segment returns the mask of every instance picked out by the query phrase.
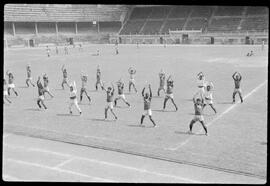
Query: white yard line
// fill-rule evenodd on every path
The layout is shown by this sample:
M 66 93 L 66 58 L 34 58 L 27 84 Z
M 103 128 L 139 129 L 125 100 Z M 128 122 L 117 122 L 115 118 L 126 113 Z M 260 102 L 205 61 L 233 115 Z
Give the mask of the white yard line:
M 28 165 L 37 166 L 54 170 L 60 171 L 64 172 L 62 171 L 68 171 L 63 169 L 58 168 L 66 164 L 67 164 L 76 159 L 78 160 L 82 160 L 91 162 L 105 165 L 109 166 L 118 167 L 124 169 L 134 170 L 134 171 L 146 173 L 158 176 L 176 179 L 187 182 L 192 183 L 199 183 L 197 182 L 203 183 L 200 181 L 194 180 L 177 176 L 150 171 L 144 169 L 134 168 L 136 167 L 127 166 L 119 164 L 107 162 L 94 159 L 85 158 L 77 156 L 74 156 L 70 154 L 66 154 L 52 151 L 40 149 L 35 148 L 34 151 L 41 152 L 43 152 L 52 154 L 56 155 L 55 154 L 62 156 L 66 156 L 70 157 L 69 159 L 62 162 L 53 167 L 51 167 L 39 164 L 27 162 L 19 160 L 15 160 L 10 158 L 6 159 L 9 161 L 13 161 L 19 163 Z M 15 146 L 3 144 L 6 146 L 13 148 L 20 148 L 18 147 L 20 146 Z M 80 175 L 85 176 L 84 174 L 78 173 L 71 171 L 69 171 L 70 173 Z M 33 149 L 34 148 L 27 149 L 26 147 L 27 150 L 32 151 Z M 23 148 L 23 147 L 19 147 L 21 148 Z
M 9 161 L 20 164 L 23 164 L 27 166 L 33 166 L 47 169 L 52 170 L 54 170 L 60 172 L 73 174 L 79 176 L 85 177 L 97 180 L 109 182 L 111 182 L 114 180 L 104 179 L 99 177 L 95 177 L 80 173 L 68 170 L 61 169 L 59 168 L 55 168 L 43 165 L 40 164 L 27 162 L 23 161 L 10 158 L 8 158 L 7 161 Z
M 209 126 L 208 127 L 213 124 L 215 124 L 213 123 L 222 117 L 227 113 L 233 109 L 238 105 L 236 104 L 241 102 L 239 101 L 235 104 L 234 104 L 228 108 L 214 119 L 205 126 Z M 180 148 L 189 142 L 194 136 L 190 136 L 190 137 L 186 139 L 186 140 L 179 144 L 173 147 L 168 148 L 168 150 L 173 150 L 173 151 L 178 149 Z M 246 99 L 258 90 L 267 83 L 267 80 L 264 81 L 264 82 L 259 85 L 251 91 L 246 95 L 243 98 L 244 101 Z M 202 129 L 199 131 L 202 132 Z
M 21 180 L 13 176 L 11 176 L 7 174 L 3 174 L 3 180 L 6 181 L 21 181 Z

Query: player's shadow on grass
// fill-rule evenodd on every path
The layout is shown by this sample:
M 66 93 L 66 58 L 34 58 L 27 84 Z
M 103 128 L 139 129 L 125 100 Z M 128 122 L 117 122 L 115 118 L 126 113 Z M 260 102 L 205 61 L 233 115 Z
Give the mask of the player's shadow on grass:
M 234 104 L 231 102 L 217 102 L 217 104 Z
M 163 109 L 160 110 L 156 109 L 151 111 L 156 112 L 176 112 L 176 110 L 161 110 Z
M 193 99 L 183 99 L 186 101 L 191 101 L 192 103 Z
M 135 127 L 148 128 L 155 128 L 152 126 L 148 126 L 137 124 L 131 124 L 127 126 L 131 127 Z
M 55 114 L 58 116 L 63 116 L 76 117 L 81 116 L 78 114 L 79 115 L 67 114 Z
M 125 109 L 130 107 L 127 106 L 118 106 L 118 105 L 113 107 L 120 109 Z
M 159 96 L 151 96 L 154 98 L 159 98 L 160 99 L 165 97 Z
M 23 110 L 32 111 L 42 111 L 40 109 L 36 108 L 28 108 Z
M 90 120 L 94 121 L 105 122 L 115 122 L 115 120 L 108 120 L 110 119 L 105 120 L 103 117 L 103 119 L 99 118 L 93 118 Z
M 189 133 L 188 131 L 182 132 L 184 131 L 175 131 L 176 134 L 189 135 L 194 135 L 201 136 L 206 134 L 200 133 Z
M 29 88 L 31 87 L 23 86 L 18 86 L 18 88 Z M 34 87 L 33 86 L 33 88 L 34 88 Z

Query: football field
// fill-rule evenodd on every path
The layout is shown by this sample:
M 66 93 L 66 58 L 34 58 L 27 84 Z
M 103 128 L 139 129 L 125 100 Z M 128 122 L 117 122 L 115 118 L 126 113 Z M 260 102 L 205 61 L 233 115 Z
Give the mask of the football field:
M 51 57 L 47 57 L 45 48 L 25 49 L 11 49 L 4 52 L 4 71 L 9 70 L 13 72 L 15 79 L 15 84 L 19 95 L 17 98 L 12 92 L 10 98 L 13 104 L 4 104 L 4 132 L 93 147 L 177 163 L 179 166 L 188 165 L 265 180 L 266 176 L 267 154 L 267 109 L 268 49 L 261 50 L 261 46 L 252 45 L 248 46 L 194 46 L 190 45 L 172 46 L 168 45 L 165 49 L 162 45 L 142 45 L 138 48 L 134 45 L 119 45 L 119 55 L 115 55 L 114 45 L 90 45 L 84 47 L 82 52 L 75 48 L 70 48 L 70 55 L 65 55 L 61 47 L 58 56 L 52 47 Z M 205 75 L 206 80 L 213 82 L 214 86 L 213 94 L 215 107 L 218 113 L 214 114 L 210 107 L 206 107 L 204 111 L 205 122 L 208 127 L 209 136 L 205 136 L 200 123 L 196 123 L 193 128 L 194 135 L 187 134 L 190 120 L 194 117 L 194 107 L 192 99 L 197 90 L 196 81 L 196 75 L 202 71 Z M 95 91 L 96 69 L 99 64 L 101 71 L 101 77 L 107 87 L 112 81 L 116 86 L 115 82 L 122 78 L 125 84 L 125 92 L 127 100 L 132 104 L 130 108 L 120 101 L 114 111 L 119 118 L 116 122 L 109 111 L 109 121 L 104 121 L 104 109 L 106 105 L 106 93 L 100 90 Z M 68 106 L 69 100 L 69 88 L 61 89 L 62 75 L 61 67 L 64 63 L 67 70 L 70 81 L 76 81 L 79 96 L 81 84 L 80 75 L 81 71 L 88 74 L 88 91 L 92 100 L 92 104 L 88 104 L 88 100 L 84 96 L 83 103 L 79 105 L 82 110 L 81 116 L 74 110 L 73 115 L 69 114 Z M 45 100 L 48 110 L 39 110 L 36 103 L 38 92 L 36 87 L 26 87 L 26 66 L 29 62 L 31 66 L 33 79 L 36 85 L 37 77 L 45 73 L 49 76 L 49 86 L 54 98 L 46 96 Z M 163 91 L 160 97 L 156 96 L 159 83 L 158 74 L 162 68 L 165 72 L 167 77 L 171 74 L 174 81 L 174 98 L 179 110 L 175 112 L 172 102 L 168 101 L 166 110 L 162 111 L 164 96 Z M 140 118 L 143 112 L 143 100 L 141 94 L 143 88 L 147 83 L 151 84 L 154 96 L 152 102 L 153 117 L 158 127 L 153 128 L 149 118 L 145 118 L 143 127 L 140 126 Z M 240 72 L 242 76 L 241 86 L 245 103 L 239 103 L 239 96 L 236 104 L 232 104 L 232 93 L 235 86 L 231 75 L 236 71 Z M 129 78 L 128 69 L 132 65 L 137 71 L 135 78 L 138 93 L 128 93 L 128 84 Z M 256 55 L 249 57 L 245 55 L 252 50 Z M 92 56 L 98 48 L 101 56 Z

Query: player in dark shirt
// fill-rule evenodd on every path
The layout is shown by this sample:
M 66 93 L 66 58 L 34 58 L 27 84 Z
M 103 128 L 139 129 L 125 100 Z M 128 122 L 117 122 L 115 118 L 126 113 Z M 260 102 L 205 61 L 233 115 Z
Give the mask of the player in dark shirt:
M 232 77 L 234 80 L 235 88 L 233 94 L 233 103 L 235 103 L 235 95 L 238 93 L 241 100 L 241 103 L 243 103 L 242 92 L 241 88 L 240 87 L 240 83 L 242 79 L 242 77 L 240 73 L 239 72 L 235 72 Z
M 152 118 L 151 104 L 152 96 L 151 86 L 149 83 L 149 93 L 145 93 L 144 95 L 145 87 L 143 88 L 142 93 L 143 98 L 144 102 L 144 113 L 142 114 L 141 121 L 141 126 L 143 123 L 143 121 L 146 115 L 150 116 L 149 117 L 149 118 L 153 124 L 155 128 L 156 125 L 153 119 Z
M 118 91 L 118 96 L 114 101 L 114 105 L 116 106 L 117 105 L 117 101 L 120 99 L 123 100 L 130 108 L 130 105 L 126 99 L 124 93 L 124 84 L 120 79 L 117 83 Z
M 111 83 L 112 87 L 108 87 L 106 90 L 103 86 L 102 90 L 106 91 L 107 99 L 106 98 L 107 106 L 105 108 L 105 121 L 107 118 L 107 113 L 109 109 L 114 116 L 115 118 L 115 120 L 117 120 L 117 116 L 115 114 L 113 110 L 114 92 L 115 90 L 113 84 L 112 85 Z
M 164 98 L 163 110 L 165 110 L 166 104 L 168 100 L 171 100 L 177 112 L 178 109 L 174 101 L 173 94 L 173 89 L 174 85 L 173 84 L 173 80 L 171 79 L 171 75 L 170 75 L 167 80 L 167 87 L 165 99 Z
M 37 83 L 38 93 L 39 96 L 37 100 L 37 103 L 39 107 L 40 109 L 42 104 L 43 108 L 44 106 L 44 109 L 48 109 L 47 108 L 44 103 L 44 89 L 42 84 L 40 80 L 40 76 L 39 75 Z M 41 103 L 41 105 L 39 104 Z
M 194 96 L 193 100 L 195 112 L 195 116 L 194 117 L 191 121 L 189 127 L 189 133 L 192 133 L 192 128 L 194 123 L 198 121 L 201 123 L 205 131 L 205 135 L 207 135 L 207 128 L 204 122 L 203 111 L 203 104 L 202 99 L 198 98 L 197 97 L 196 101 Z

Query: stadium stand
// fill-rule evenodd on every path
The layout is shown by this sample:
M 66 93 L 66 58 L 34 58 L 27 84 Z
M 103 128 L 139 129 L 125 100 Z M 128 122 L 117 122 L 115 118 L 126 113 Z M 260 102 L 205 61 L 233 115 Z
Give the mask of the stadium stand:
M 16 31 L 16 34 L 35 34 L 35 24 L 30 22 L 16 22 L 15 25 L 16 29 L 15 33 Z
M 105 33 L 118 33 L 118 32 L 120 29 L 122 24 L 120 23 L 122 22 L 100 22 L 99 26 L 100 28 L 100 32 Z
M 11 22 L 4 22 L 4 34 L 7 35 L 13 35 L 13 31 L 12 24 Z
M 168 14 L 171 8 L 172 7 L 162 6 L 160 7 L 158 7 L 152 8 L 152 13 L 149 15 L 148 19 L 164 19 Z
M 197 6 L 193 8 L 191 15 L 192 18 L 198 17 L 199 18 L 208 18 L 210 17 L 212 13 L 213 7 L 203 6 Z
M 268 20 L 264 17 L 256 17 L 252 18 L 245 18 L 242 23 L 241 28 L 241 30 L 252 31 L 264 31 L 268 30 Z
M 58 32 L 61 33 L 71 33 L 75 34 L 75 30 L 74 23 L 70 22 L 59 22 L 58 25 Z
M 161 32 L 164 33 L 168 34 L 169 33 L 169 29 L 172 30 L 182 30 L 183 27 L 186 21 L 186 19 L 180 19 L 176 20 L 167 20 L 167 21 L 164 26 Z
M 243 6 L 219 6 L 214 16 L 241 16 L 243 12 L 244 8 Z
M 77 30 L 79 34 L 97 34 L 98 30 L 97 31 L 97 26 L 93 25 L 93 23 L 91 22 L 78 22 L 77 25 Z
M 139 34 L 140 30 L 144 23 L 144 21 L 128 21 L 124 26 L 123 31 L 122 29 L 121 34 Z
M 186 28 L 186 30 L 200 30 L 204 28 L 207 24 L 207 19 L 203 18 L 194 18 L 190 19 L 187 23 Z
M 234 31 L 238 30 L 238 27 L 240 23 L 241 18 L 234 18 L 228 17 L 230 18 L 214 18 L 212 21 L 211 25 L 208 26 L 208 31 L 217 31 L 221 32 L 228 31 Z
M 247 7 L 247 11 L 246 14 L 247 16 L 251 16 L 262 15 L 267 16 L 268 12 L 268 9 L 265 7 Z
M 153 34 L 159 34 L 160 29 L 162 25 L 163 21 L 147 21 L 145 26 L 144 27 L 142 31 L 143 34 L 150 34 L 148 35 Z
M 54 23 L 48 22 L 39 22 L 41 23 L 37 23 L 38 33 L 41 34 L 55 34 L 56 32 L 56 27 Z
M 133 10 L 133 11 L 130 17 L 130 20 L 135 19 L 144 19 L 149 18 L 147 17 L 151 14 L 152 10 L 152 7 L 135 7 Z
M 174 8 L 173 6 L 171 13 L 170 12 L 169 18 L 186 18 L 189 14 L 192 8 L 188 6 L 175 6 Z

